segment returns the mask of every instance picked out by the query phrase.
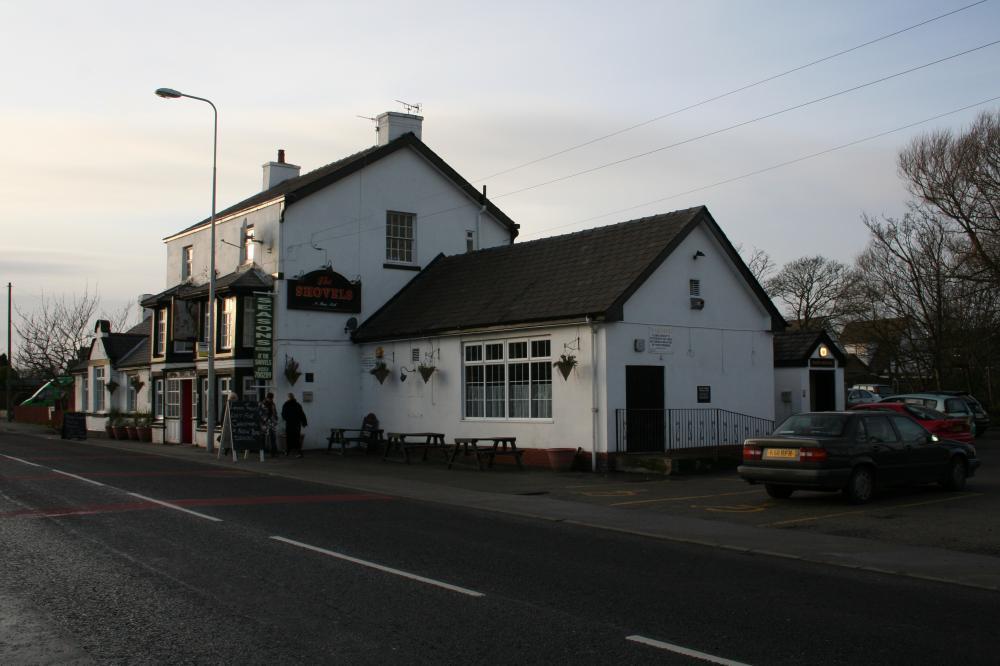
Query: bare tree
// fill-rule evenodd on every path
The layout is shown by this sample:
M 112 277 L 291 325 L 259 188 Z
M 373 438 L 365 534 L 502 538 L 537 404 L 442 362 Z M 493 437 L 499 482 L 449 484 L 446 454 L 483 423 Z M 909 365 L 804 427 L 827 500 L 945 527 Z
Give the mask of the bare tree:
M 121 330 L 129 320 L 133 308 L 129 304 L 111 316 L 97 314 L 100 310 L 100 299 L 98 295 L 91 295 L 86 288 L 81 295 L 46 297 L 43 293 L 40 305 L 29 313 L 15 307 L 19 322 L 15 326 L 22 345 L 16 350 L 15 365 L 23 375 L 49 379 L 62 374 L 78 357 L 79 349 L 90 341 L 96 319 L 101 318 L 115 321 L 111 330 Z
M 738 244 L 736 249 L 743 259 L 747 267 L 756 280 L 763 286 L 777 267 L 766 251 L 756 247 L 753 248 L 749 256 L 745 256 L 742 244 Z
M 898 167 L 912 194 L 956 225 L 968 240 L 969 250 L 975 259 L 970 264 L 970 277 L 1000 283 L 1000 111 L 983 112 L 966 131 L 956 134 L 949 130 L 943 130 L 917 137 L 898 157 Z
M 768 294 L 784 303 L 787 315 L 798 322 L 798 327 L 807 328 L 838 324 L 843 317 L 851 284 L 851 270 L 846 264 L 819 256 L 800 258 L 788 263 L 772 278 L 767 281 L 766 288 Z

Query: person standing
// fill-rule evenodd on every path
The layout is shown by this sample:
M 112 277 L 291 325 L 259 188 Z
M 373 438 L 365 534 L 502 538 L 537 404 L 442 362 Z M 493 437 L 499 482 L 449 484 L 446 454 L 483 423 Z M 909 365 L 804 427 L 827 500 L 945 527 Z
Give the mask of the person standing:
M 308 426 L 306 416 L 302 407 L 296 400 L 293 393 L 289 393 L 287 401 L 283 405 L 281 412 L 281 416 L 286 424 L 286 449 L 285 454 L 288 455 L 294 450 L 297 458 L 302 458 L 302 435 L 301 431 L 302 427 Z
M 258 406 L 258 415 L 261 429 L 264 439 L 264 448 L 266 452 L 272 455 L 277 455 L 278 451 L 276 434 L 278 422 L 278 414 L 274 399 L 274 393 L 268 392 L 265 398 Z

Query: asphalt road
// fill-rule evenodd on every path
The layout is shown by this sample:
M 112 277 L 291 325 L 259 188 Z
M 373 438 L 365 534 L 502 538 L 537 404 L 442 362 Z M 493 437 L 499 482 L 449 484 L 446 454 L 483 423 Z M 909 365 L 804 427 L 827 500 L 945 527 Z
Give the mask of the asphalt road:
M 648 539 L 644 537 L 424 503 L 143 454 L 5 434 L 0 436 L 0 591 L 0 663 L 700 663 L 676 650 L 693 650 L 718 659 L 757 664 L 928 663 L 997 663 L 997 593 Z

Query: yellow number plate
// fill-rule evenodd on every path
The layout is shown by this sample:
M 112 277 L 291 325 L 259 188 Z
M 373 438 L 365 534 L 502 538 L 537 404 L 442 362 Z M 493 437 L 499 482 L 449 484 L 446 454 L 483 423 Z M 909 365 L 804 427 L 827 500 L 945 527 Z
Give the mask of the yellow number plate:
M 763 459 L 797 460 L 799 456 L 799 450 L 794 448 L 766 448 L 763 453 Z

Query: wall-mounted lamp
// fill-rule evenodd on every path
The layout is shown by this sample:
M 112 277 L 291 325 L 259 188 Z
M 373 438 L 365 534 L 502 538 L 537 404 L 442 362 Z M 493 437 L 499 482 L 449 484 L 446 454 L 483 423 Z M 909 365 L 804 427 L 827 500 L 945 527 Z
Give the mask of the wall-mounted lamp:
M 357 328 L 358 322 L 356 317 L 351 317 L 346 322 L 344 330 L 345 334 L 349 334 L 354 332 Z
M 707 256 L 700 250 L 699 250 L 693 255 L 692 260 L 696 260 L 700 257 L 702 257 Z

